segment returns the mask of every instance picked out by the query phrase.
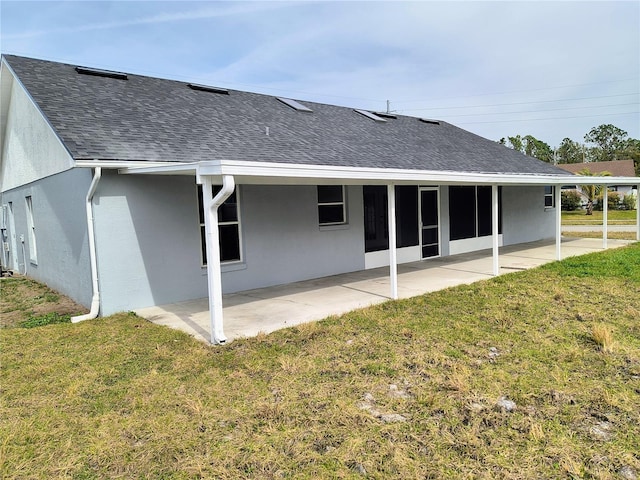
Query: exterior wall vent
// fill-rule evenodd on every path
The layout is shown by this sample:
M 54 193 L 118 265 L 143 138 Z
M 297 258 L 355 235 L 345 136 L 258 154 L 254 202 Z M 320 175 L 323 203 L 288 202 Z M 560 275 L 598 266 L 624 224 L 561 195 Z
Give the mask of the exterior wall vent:
M 355 109 L 354 110 L 354 111 L 364 116 L 377 122 L 378 122 L 382 123 L 388 121 L 373 113 L 365 110 Z
M 75 69 L 77 73 L 87 75 L 98 76 L 102 77 L 118 79 L 123 80 L 127 80 L 128 78 L 127 74 L 125 73 L 94 68 L 78 66 Z
M 189 82 L 188 87 L 194 90 L 207 92 L 226 95 L 229 95 L 229 91 L 227 89 L 209 86 L 190 83 Z

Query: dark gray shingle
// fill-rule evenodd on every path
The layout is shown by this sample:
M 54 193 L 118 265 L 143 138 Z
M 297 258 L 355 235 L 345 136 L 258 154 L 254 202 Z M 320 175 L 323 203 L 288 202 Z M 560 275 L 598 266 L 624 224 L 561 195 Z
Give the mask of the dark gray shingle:
M 376 122 L 348 108 L 303 101 L 314 113 L 296 111 L 271 96 L 232 90 L 226 95 L 191 89 L 187 83 L 128 74 L 127 80 L 79 74 L 72 65 L 7 55 L 6 60 L 76 159 L 175 161 L 189 162 L 218 159 L 337 166 L 392 168 L 415 170 L 458 171 L 482 173 L 551 174 L 560 175 L 566 172 L 444 122 L 437 125 L 421 122 L 418 118 L 399 115 L 384 122 Z

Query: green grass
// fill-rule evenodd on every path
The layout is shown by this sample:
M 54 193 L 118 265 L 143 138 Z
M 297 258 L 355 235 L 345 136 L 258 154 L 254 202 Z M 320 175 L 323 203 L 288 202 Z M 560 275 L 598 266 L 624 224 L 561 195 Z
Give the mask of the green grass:
M 603 221 L 603 211 L 593 211 L 593 215 L 587 216 L 584 210 L 578 210 L 574 211 L 562 211 L 562 225 L 602 225 Z M 636 225 L 637 214 L 635 210 L 610 210 L 608 213 L 608 225 Z
M 245 478 L 364 478 L 429 478 L 621 478 L 617 472 L 625 465 L 640 473 L 640 322 L 640 243 L 623 248 L 569 259 L 539 268 L 405 300 L 391 302 L 217 348 L 200 343 L 184 334 L 152 324 L 130 313 L 76 324 L 54 324 L 31 329 L 7 328 L 1 330 L 0 478 L 138 479 Z M 503 396 L 517 403 L 512 413 L 494 405 Z M 401 414 L 405 421 L 384 423 L 385 414 Z
M 597 238 L 601 239 L 603 237 L 603 233 L 598 231 L 588 231 L 584 232 L 572 231 L 563 231 L 561 236 L 565 237 L 592 238 Z M 627 232 L 607 231 L 607 239 L 624 240 L 636 240 L 637 236 L 636 232 Z

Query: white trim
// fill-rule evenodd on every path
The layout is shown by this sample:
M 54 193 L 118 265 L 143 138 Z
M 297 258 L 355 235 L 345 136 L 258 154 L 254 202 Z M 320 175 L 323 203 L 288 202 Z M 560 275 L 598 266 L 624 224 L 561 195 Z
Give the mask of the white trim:
M 486 236 L 469 238 L 457 240 L 453 240 L 449 242 L 449 255 L 454 255 L 481 250 L 493 249 L 493 239 L 491 234 Z M 503 234 L 498 234 L 498 246 L 503 247 Z
M 33 212 L 33 202 L 32 195 L 26 195 L 25 198 L 25 204 L 27 221 L 29 244 L 29 253 L 30 263 L 36 265 L 38 261 L 37 258 L 36 231 L 36 229 Z
M 389 266 L 389 249 L 385 249 L 371 252 L 365 252 L 365 269 L 371 269 Z M 396 248 L 397 264 L 402 264 L 420 261 L 420 246 L 412 246 L 410 247 Z

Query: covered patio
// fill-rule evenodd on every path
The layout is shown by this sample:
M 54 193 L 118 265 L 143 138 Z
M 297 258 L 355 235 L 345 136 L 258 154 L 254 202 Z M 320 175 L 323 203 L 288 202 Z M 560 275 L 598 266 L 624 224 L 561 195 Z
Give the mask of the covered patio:
M 240 292 L 223 296 L 223 308 L 225 323 L 225 332 L 229 341 L 240 338 L 254 336 L 336 315 L 389 300 L 390 280 L 388 267 L 378 268 L 282 285 Z M 419 262 L 398 265 L 398 298 L 407 298 L 461 284 L 467 284 L 494 277 L 494 261 L 491 249 L 465 254 L 434 258 Z M 204 298 L 167 305 L 150 307 L 136 310 L 137 314 L 154 323 L 181 330 L 202 341 L 209 342 L 210 336 L 209 298 Z M 504 247 L 500 247 L 499 256 L 500 274 L 529 269 L 556 260 L 556 242 L 551 240 Z M 562 258 L 604 250 L 602 239 L 562 238 Z M 631 242 L 622 240 L 608 240 L 605 248 L 617 248 Z

